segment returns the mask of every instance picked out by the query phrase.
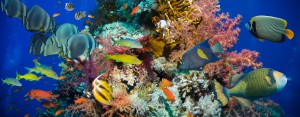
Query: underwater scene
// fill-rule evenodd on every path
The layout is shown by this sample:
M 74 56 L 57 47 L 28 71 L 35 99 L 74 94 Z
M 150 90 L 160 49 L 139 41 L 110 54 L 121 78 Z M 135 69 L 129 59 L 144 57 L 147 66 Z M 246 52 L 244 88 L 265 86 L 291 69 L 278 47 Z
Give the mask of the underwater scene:
M 0 117 L 298 117 L 300 104 L 299 68 L 300 64 L 300 19 L 299 10 L 300 0 L 169 0 L 0 0 L 1 7 L 0 16 L 1 53 L 0 62 L 1 89 L 0 98 Z

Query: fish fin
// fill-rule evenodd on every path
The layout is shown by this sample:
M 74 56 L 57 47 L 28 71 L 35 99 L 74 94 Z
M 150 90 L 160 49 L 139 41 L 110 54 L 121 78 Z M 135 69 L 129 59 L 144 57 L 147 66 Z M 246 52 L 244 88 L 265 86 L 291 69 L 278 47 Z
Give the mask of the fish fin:
M 224 52 L 220 43 L 215 44 L 212 48 L 211 48 L 214 53 L 219 54 L 220 54 L 220 55 L 224 53 Z M 220 56 L 219 55 L 219 57 L 220 57 Z
M 21 78 L 20 79 L 20 75 L 17 71 L 16 74 L 16 80 L 20 80 Z
M 287 25 L 287 21 L 283 19 L 282 19 L 284 23 L 284 27 L 288 26 Z
M 228 90 L 215 80 L 214 79 L 213 87 L 213 91 L 215 95 L 215 98 L 219 101 L 222 106 L 228 105 L 227 104 L 230 96 L 227 90 Z
M 263 42 L 265 41 L 261 38 L 256 38 L 260 41 Z
M 4 5 L 2 1 L 1 2 L 1 7 L 2 13 L 4 10 Z
M 243 76 L 245 75 L 243 74 L 235 74 L 237 75 L 232 75 L 234 76 L 230 77 L 229 84 L 230 88 L 234 87 L 242 77 Z
M 110 59 L 108 54 L 104 53 L 103 53 L 105 56 L 105 61 L 109 60 Z
M 285 30 L 285 35 L 291 40 L 294 36 L 294 32 L 292 30 L 288 29 Z
M 26 70 L 28 70 L 28 73 L 32 73 L 34 70 L 31 68 L 25 67 Z
M 113 47 L 116 43 L 116 40 L 113 38 L 110 39 L 113 41 L 113 45 L 112 45 Z
M 4 84 L 4 80 L 2 79 L 1 78 L 2 82 L 2 86 Z
M 245 98 L 239 97 L 235 97 L 240 103 L 243 107 L 247 107 L 251 105 L 252 101 Z

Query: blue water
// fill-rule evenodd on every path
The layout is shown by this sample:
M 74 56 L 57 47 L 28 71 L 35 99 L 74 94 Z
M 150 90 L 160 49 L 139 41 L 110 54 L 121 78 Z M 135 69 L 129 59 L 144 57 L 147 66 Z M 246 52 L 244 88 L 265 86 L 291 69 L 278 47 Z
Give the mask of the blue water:
M 300 100 L 300 79 L 299 81 L 300 72 L 299 68 L 300 64 L 300 20 L 299 9 L 300 2 L 297 0 L 230 0 L 221 0 L 220 3 L 222 12 L 229 12 L 231 17 L 235 17 L 240 13 L 243 17 L 240 27 L 241 31 L 238 42 L 233 49 L 239 51 L 244 48 L 260 52 L 260 56 L 259 61 L 262 61 L 264 67 L 268 67 L 282 72 L 291 79 L 287 84 L 283 91 L 272 96 L 270 98 L 279 104 L 283 107 L 287 116 L 297 116 L 299 112 Z M 0 33 L 1 39 L 0 48 L 1 52 L 0 63 L 0 78 L 15 77 L 16 70 L 17 71 L 22 74 L 26 73 L 25 67 L 34 67 L 33 59 L 38 58 L 28 53 L 30 38 L 33 33 L 26 31 L 19 19 L 7 17 L 2 11 L 0 14 Z M 22 81 L 24 90 L 13 94 L 13 90 L 17 87 L 9 87 L 6 85 L 1 85 L 0 102 L 1 107 L 0 112 L 2 116 L 6 115 L 13 116 L 23 116 L 28 113 L 32 116 L 37 112 L 36 107 L 43 109 L 40 104 L 40 103 L 35 100 L 24 101 L 24 95 L 32 89 L 55 90 L 55 80 L 45 78 L 37 82 L 30 82 Z M 294 40 L 287 40 L 283 43 L 261 42 L 257 40 L 244 28 L 244 24 L 248 22 L 250 18 L 257 15 L 268 15 L 282 18 L 288 21 L 288 28 L 293 30 L 295 34 Z M 63 0 L 58 9 L 54 6 L 59 4 L 54 0 L 21 0 L 29 7 L 38 4 L 43 8 L 51 15 L 57 12 L 61 12 L 60 16 L 56 18 L 56 22 L 60 24 L 69 22 L 77 25 L 80 30 L 83 29 L 83 20 L 78 21 L 74 19 L 74 13 L 78 11 L 92 11 L 96 4 L 96 0 L 74 0 L 75 10 L 67 13 L 64 8 L 64 3 L 71 1 Z M 50 66 L 58 73 L 61 73 L 58 64 L 61 60 L 56 56 L 45 57 L 41 56 L 40 62 Z M 12 110 L 7 110 L 7 109 L 12 101 L 17 102 Z M 20 112 L 15 110 L 20 107 Z M 29 103 L 28 107 L 24 106 Z

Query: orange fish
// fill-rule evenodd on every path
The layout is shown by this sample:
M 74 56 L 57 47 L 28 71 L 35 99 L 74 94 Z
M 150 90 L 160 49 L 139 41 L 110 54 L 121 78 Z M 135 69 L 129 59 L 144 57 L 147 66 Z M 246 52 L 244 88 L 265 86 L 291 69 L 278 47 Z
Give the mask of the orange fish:
M 127 9 L 127 4 L 124 4 L 122 8 L 123 11 Z
M 134 7 L 130 14 L 132 16 L 136 13 L 137 13 L 140 7 L 139 6 L 135 6 L 137 7 Z
M 52 17 L 55 17 L 53 18 L 60 16 L 60 13 L 54 13 Z
M 161 88 L 169 87 L 172 86 L 172 83 L 167 79 L 166 78 L 162 78 L 161 84 Z
M 79 104 L 87 101 L 89 100 L 83 97 L 82 97 L 80 98 L 79 98 L 75 100 L 75 104 Z
M 68 58 L 66 58 L 67 63 L 68 62 L 71 62 L 72 60 Z
M 29 99 L 30 98 L 25 98 L 24 101 L 28 101 Z
M 94 16 L 90 14 L 87 16 L 90 18 L 94 18 Z
M 193 117 L 193 116 L 189 111 L 186 115 L 186 117 Z
M 51 108 L 57 107 L 61 104 L 57 103 L 59 104 L 56 104 L 52 101 L 44 101 L 46 102 L 42 102 L 41 105 L 46 108 L 48 109 Z
M 25 96 L 25 98 L 28 94 L 30 98 L 30 99 L 34 99 L 34 98 L 39 101 L 41 100 L 39 99 L 45 99 L 49 101 L 51 101 L 51 97 L 52 98 L 56 99 L 59 95 L 60 94 L 54 95 L 53 94 L 52 96 L 51 91 L 45 91 L 37 89 L 32 89 L 32 90 L 28 92 Z
M 62 80 L 66 78 L 66 76 L 61 76 L 60 75 L 59 80 Z
M 57 110 L 55 113 L 56 116 L 59 115 L 64 111 L 62 110 Z
M 163 91 L 166 96 L 166 98 L 168 101 L 175 102 L 175 97 L 172 91 L 171 91 L 167 88 L 162 88 Z
M 29 114 L 28 113 L 23 116 L 25 117 L 29 117 Z

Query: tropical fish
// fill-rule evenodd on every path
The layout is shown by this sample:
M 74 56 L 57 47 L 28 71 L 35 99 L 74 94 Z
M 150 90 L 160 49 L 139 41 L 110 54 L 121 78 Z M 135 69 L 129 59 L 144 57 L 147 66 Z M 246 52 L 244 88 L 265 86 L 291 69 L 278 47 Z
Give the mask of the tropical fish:
M 89 14 L 88 16 L 89 18 L 93 18 L 95 17 L 91 14 Z
M 230 96 L 233 96 L 240 101 L 243 106 L 249 106 L 251 103 L 251 101 L 261 98 L 270 96 L 276 93 L 281 91 L 285 86 L 287 82 L 287 77 L 282 73 L 278 71 L 274 70 L 270 68 L 261 68 L 250 72 L 246 74 L 241 74 L 231 77 L 229 84 L 230 85 L 230 89 L 224 88 L 221 84 L 216 81 L 214 81 L 213 90 L 217 98 L 221 103 L 224 107 L 227 104 Z
M 73 11 L 74 9 L 74 4 L 70 2 L 65 4 L 65 9 L 68 11 Z
M 43 32 L 41 33 L 47 32 L 53 30 L 55 26 L 55 22 L 49 15 L 45 10 L 38 5 L 34 5 L 28 10 L 26 18 L 26 30 L 30 31 L 31 32 Z
M 161 84 L 161 88 L 169 87 L 172 86 L 172 83 L 167 79 L 166 78 L 162 78 Z
M 25 97 L 28 96 L 29 96 L 31 100 L 35 98 L 36 100 L 40 101 L 40 99 L 45 99 L 49 101 L 51 101 L 51 97 L 52 98 L 56 99 L 59 95 L 60 94 L 54 95 L 53 94 L 52 96 L 51 91 L 45 91 L 37 89 L 32 89 L 32 90 L 28 92 L 25 96 Z
M 256 16 L 252 18 L 251 19 L 249 22 L 245 24 L 246 28 L 250 31 L 252 35 L 254 35 L 258 40 L 263 41 L 263 39 L 265 39 L 274 42 L 284 42 L 285 40 L 285 35 L 290 39 L 294 38 L 294 34 L 292 30 L 288 29 L 286 29 L 287 23 L 287 21 L 283 19 L 270 16 Z
M 68 39 L 67 48 L 66 52 L 63 53 L 67 53 L 67 57 L 71 59 L 74 59 L 79 57 L 79 56 L 91 53 L 91 52 L 95 47 L 96 49 L 96 41 L 92 36 L 87 34 L 78 33 L 73 35 Z
M 43 54 L 44 50 L 44 45 L 45 47 L 46 42 L 49 37 L 45 35 L 40 33 L 38 33 L 34 34 L 32 37 L 31 35 L 31 40 L 30 44 L 29 53 L 34 53 L 32 54 L 36 56 L 42 54 Z
M 81 19 L 86 17 L 85 11 L 78 11 L 80 12 L 76 12 L 74 17 L 75 17 L 76 20 L 81 20 Z
M 95 99 L 100 103 L 107 104 L 105 105 L 110 105 L 110 103 L 112 100 L 112 96 L 111 94 L 113 91 L 112 87 L 105 81 L 104 80 L 100 80 L 98 79 L 102 76 L 100 74 L 97 78 L 96 77 L 92 83 L 93 88 L 92 93 Z
M 29 72 L 29 73 L 22 75 L 21 75 L 17 73 L 16 74 L 16 80 L 25 79 L 23 80 L 34 81 L 39 81 L 40 79 L 41 78 L 36 75 Z
M 23 23 L 23 19 L 25 19 L 27 11 L 27 8 L 25 4 L 19 0 L 4 0 L 4 4 L 1 0 L 1 7 L 2 11 L 5 11 L 6 15 L 10 17 L 19 18 L 22 20 Z
M 24 68 L 26 69 L 30 72 L 28 73 L 36 72 L 34 73 L 39 73 L 45 75 L 50 78 L 52 78 L 58 80 L 59 78 L 55 72 L 48 66 L 41 64 L 37 61 L 33 62 L 35 63 L 35 67 L 34 68 L 30 68 L 26 67 Z
M 137 13 L 140 7 L 139 6 L 135 6 L 137 7 L 134 7 L 130 14 L 132 16 Z
M 142 61 L 141 61 L 136 57 L 131 55 L 123 54 L 116 54 L 112 55 L 104 54 L 105 56 L 105 60 L 107 60 L 111 59 L 116 61 L 117 62 L 122 62 L 126 65 L 131 64 L 136 64 L 138 65 L 142 63 Z
M 60 13 L 55 13 L 51 16 L 55 18 L 56 17 L 60 16 Z
M 116 40 L 113 38 L 111 38 L 114 43 L 113 46 L 116 44 L 123 46 L 125 46 L 129 48 L 142 48 L 144 47 L 140 44 L 141 43 L 133 39 L 128 38 L 124 39 L 125 38 L 120 37 L 120 40 Z
M 173 102 L 175 102 L 175 97 L 172 91 L 167 88 L 162 88 L 163 91 L 165 95 L 167 100 Z
M 210 46 L 208 42 L 210 40 L 208 39 L 196 45 L 190 49 L 186 52 L 184 54 L 182 58 L 182 63 L 179 67 L 179 69 L 188 70 L 199 70 L 205 65 L 209 63 L 214 62 L 218 60 L 219 60 L 219 58 L 218 54 L 221 54 L 223 51 L 221 46 L 219 42 L 211 47 Z
M 61 76 L 60 75 L 59 80 L 62 80 L 66 78 L 66 76 Z
M 19 82 L 20 81 L 15 78 L 7 78 L 3 80 L 2 78 L 2 84 L 4 84 L 4 83 L 8 85 L 15 86 L 21 86 L 23 85 Z
M 57 110 L 55 113 L 56 116 L 60 115 L 63 111 L 64 110 Z
M 60 104 L 61 103 L 56 104 L 52 101 L 43 101 L 45 102 L 41 102 L 41 105 L 47 109 L 52 108 L 58 107 Z
M 23 116 L 25 117 L 29 117 L 30 114 L 28 113 Z
M 56 40 L 57 40 L 55 36 L 53 35 L 49 37 L 46 42 L 44 46 L 43 47 L 43 51 L 44 49 L 43 53 L 45 57 L 46 56 L 58 54 L 62 51 L 62 48 L 58 47 L 58 44 Z
M 83 97 L 82 97 L 80 98 L 79 98 L 75 100 L 75 104 L 79 104 L 87 101 L 89 100 Z
M 25 98 L 24 100 L 25 102 L 29 100 L 29 98 Z
M 123 11 L 127 9 L 127 4 L 125 2 L 122 7 L 122 9 Z
M 64 55 L 68 54 L 66 52 L 68 39 L 73 35 L 78 33 L 79 32 L 77 26 L 73 24 L 67 23 L 63 23 L 65 24 L 60 25 L 56 31 L 55 36 L 56 34 L 56 38 L 55 38 L 58 45 L 58 47 L 62 47 L 63 49 L 63 55 Z

